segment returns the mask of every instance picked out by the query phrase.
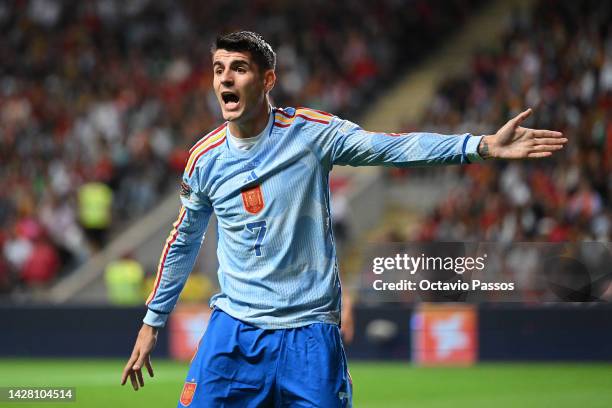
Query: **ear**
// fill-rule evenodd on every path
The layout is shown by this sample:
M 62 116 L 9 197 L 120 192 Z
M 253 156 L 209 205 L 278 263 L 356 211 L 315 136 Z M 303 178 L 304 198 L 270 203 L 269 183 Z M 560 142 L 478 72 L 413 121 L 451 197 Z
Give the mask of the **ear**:
M 276 76 L 274 70 L 270 69 L 271 70 L 267 70 L 264 74 L 264 89 L 266 94 L 270 92 L 273 88 L 275 84 L 276 80 Z

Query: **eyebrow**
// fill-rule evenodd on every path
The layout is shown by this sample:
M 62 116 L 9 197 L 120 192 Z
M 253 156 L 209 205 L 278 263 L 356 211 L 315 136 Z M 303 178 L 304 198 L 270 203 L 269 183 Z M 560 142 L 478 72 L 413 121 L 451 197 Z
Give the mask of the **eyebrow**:
M 248 67 L 250 66 L 249 62 L 247 60 L 237 59 L 236 60 L 232 60 L 229 65 L 232 66 L 242 65 L 246 65 Z M 213 63 L 213 67 L 220 66 L 224 66 L 223 62 L 219 61 L 214 61 Z

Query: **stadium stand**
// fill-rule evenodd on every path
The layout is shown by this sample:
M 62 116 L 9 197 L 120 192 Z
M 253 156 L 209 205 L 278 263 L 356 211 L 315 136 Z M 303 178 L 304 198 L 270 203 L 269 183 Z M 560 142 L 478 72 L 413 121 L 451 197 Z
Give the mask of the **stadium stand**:
M 409 8 L 393 0 L 349 4 L 345 2 L 301 1 L 282 3 L 208 1 L 205 11 L 199 1 L 168 2 L 104 0 L 74 3 L 60 0 L 35 0 L 0 4 L 0 23 L 5 41 L 0 42 L 0 115 L 3 123 L 0 140 L 0 273 L 3 291 L 28 285 L 23 270 L 39 248 L 49 255 L 37 259 L 48 273 L 37 276 L 36 284 L 45 284 L 89 258 L 98 245 L 91 245 L 88 236 L 104 246 L 107 234 L 91 233 L 79 215 L 80 193 L 88 183 L 103 183 L 112 189 L 112 219 L 102 228 L 111 235 L 152 208 L 181 172 L 189 145 L 218 121 L 215 102 L 211 92 L 208 47 L 214 33 L 249 27 L 264 34 L 278 49 L 280 81 L 273 95 L 280 105 L 312 105 L 352 119 L 379 90 L 392 83 L 400 67 L 402 72 L 463 21 L 479 0 L 414 1 Z
M 498 51 L 483 50 L 474 55 L 469 74 L 448 78 L 438 91 L 419 127 L 445 132 L 453 130 L 493 132 L 496 126 L 527 106 L 534 108 L 534 115 L 526 126 L 561 130 L 570 140 L 570 146 L 555 159 L 521 164 L 498 163 L 443 170 L 461 174 L 456 186 L 422 221 L 413 238 L 420 240 L 548 241 L 552 242 L 597 240 L 608 243 L 612 237 L 612 79 L 612 8 L 609 2 L 585 1 L 581 2 L 544 0 L 537 3 L 532 13 L 515 15 L 508 29 L 501 38 L 502 48 Z
M 475 52 L 467 72 L 446 78 L 439 87 L 420 122 L 405 126 L 404 130 L 429 129 L 442 133 L 459 132 L 492 133 L 497 126 L 529 105 L 535 113 L 525 126 L 560 130 L 570 139 L 570 145 L 556 158 L 533 162 L 498 162 L 472 165 L 460 168 L 391 170 L 386 173 L 392 185 L 418 184 L 420 192 L 427 192 L 426 183 L 444 191 L 422 217 L 414 219 L 415 211 L 400 213 L 403 218 L 410 213 L 413 223 L 398 222 L 399 216 L 376 234 L 376 242 L 482 242 L 501 243 L 496 248 L 505 250 L 496 266 L 488 269 L 499 279 L 511 277 L 522 289 L 513 293 L 513 301 L 531 302 L 569 300 L 612 300 L 612 286 L 608 270 L 610 241 L 612 237 L 612 78 L 612 8 L 610 4 L 593 1 L 578 2 L 541 0 L 535 3 L 531 11 L 514 15 L 498 41 L 502 47 Z M 567 243 L 560 247 L 582 260 L 578 263 L 552 265 L 542 258 L 547 246 L 534 243 Z M 585 293 L 544 293 L 562 281 L 568 287 L 583 288 Z M 361 300 L 376 300 L 381 295 L 370 293 L 365 283 Z M 360 270 L 362 282 L 372 278 L 370 268 Z M 398 301 L 415 301 L 415 294 L 397 296 Z M 403 194 L 407 209 L 415 203 Z M 493 293 L 487 300 L 496 301 Z M 581 279 L 592 279 L 587 284 Z

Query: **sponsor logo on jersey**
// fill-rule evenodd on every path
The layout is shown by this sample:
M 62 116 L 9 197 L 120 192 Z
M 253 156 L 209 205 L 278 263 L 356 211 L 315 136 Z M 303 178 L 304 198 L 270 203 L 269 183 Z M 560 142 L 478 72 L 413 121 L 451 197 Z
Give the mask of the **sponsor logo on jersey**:
M 191 403 L 193 399 L 195 392 L 197 384 L 194 382 L 185 382 L 180 398 L 180 403 L 184 406 L 189 406 Z
M 262 192 L 259 184 L 256 186 L 247 188 L 242 191 L 242 198 L 244 207 L 246 211 L 252 214 L 256 214 L 261 211 L 264 207 L 264 202 Z
M 255 172 L 256 171 L 251 171 L 247 177 L 244 181 L 244 183 L 248 183 L 257 179 L 258 176 L 257 175 Z

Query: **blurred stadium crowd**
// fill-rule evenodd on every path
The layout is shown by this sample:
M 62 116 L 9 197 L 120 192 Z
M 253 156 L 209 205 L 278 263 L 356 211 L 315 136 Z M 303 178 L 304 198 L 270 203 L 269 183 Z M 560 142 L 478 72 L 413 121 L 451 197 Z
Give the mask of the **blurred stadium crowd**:
M 440 88 L 419 128 L 435 129 L 443 133 L 466 131 L 486 133 L 491 132 L 526 107 L 534 107 L 534 114 L 524 126 L 562 131 L 571 141 L 565 150 L 554 159 L 516 164 L 509 162 L 461 167 L 456 187 L 424 220 L 413 238 L 421 240 L 460 241 L 600 241 L 609 242 L 612 238 L 612 74 L 612 3 L 597 1 L 561 1 L 543 0 L 530 14 L 516 15 L 502 39 L 500 51 L 481 51 L 473 57 L 470 72 L 457 78 L 449 78 Z
M 174 187 L 191 144 L 219 121 L 216 99 L 210 89 L 211 75 L 208 46 L 216 33 L 247 28 L 260 32 L 277 48 L 279 81 L 272 95 L 278 105 L 304 105 L 316 107 L 353 119 L 379 89 L 384 88 L 417 58 L 459 24 L 480 0 L 413 1 L 410 8 L 394 0 L 372 2 L 280 1 L 195 1 L 103 0 L 80 2 L 56 0 L 22 0 L 0 3 L 0 23 L 3 39 L 0 43 L 0 147 L 0 292 L 50 282 L 60 273 L 76 266 L 107 241 L 109 235 L 135 220 L 154 205 L 163 192 Z

